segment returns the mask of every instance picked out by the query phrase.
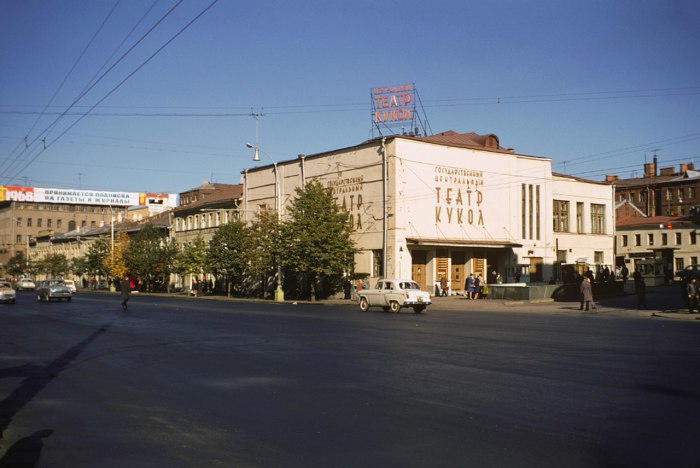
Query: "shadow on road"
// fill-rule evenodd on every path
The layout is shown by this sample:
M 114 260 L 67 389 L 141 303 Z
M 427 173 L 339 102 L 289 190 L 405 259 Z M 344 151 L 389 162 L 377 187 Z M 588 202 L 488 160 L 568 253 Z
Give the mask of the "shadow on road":
M 11 446 L 0 460 L 0 468 L 31 468 L 37 466 L 40 458 L 43 447 L 43 438 L 46 438 L 53 434 L 53 430 L 47 429 L 37 431 L 29 436 L 21 439 Z
M 2 439 L 4 431 L 8 428 L 14 416 L 26 405 L 78 356 L 82 353 L 85 348 L 100 335 L 109 329 L 110 324 L 102 326 L 82 341 L 67 350 L 52 362 L 45 366 L 29 364 L 4 369 L 0 369 L 0 378 L 17 377 L 25 377 L 20 385 L 6 398 L 0 402 L 0 439 Z

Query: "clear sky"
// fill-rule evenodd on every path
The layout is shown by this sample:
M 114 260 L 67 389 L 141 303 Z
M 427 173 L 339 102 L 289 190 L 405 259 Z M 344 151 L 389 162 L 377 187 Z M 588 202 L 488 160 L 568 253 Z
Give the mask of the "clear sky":
M 259 139 L 263 164 L 354 145 L 371 137 L 371 87 L 415 83 L 432 131 L 493 133 L 518 153 L 553 158 L 553 170 L 601 181 L 605 175 L 638 176 L 656 148 L 661 168 L 694 161 L 700 169 L 700 8 L 698 0 L 638 0 L 346 1 L 246 1 L 220 0 L 200 16 L 211 0 L 0 0 L 0 184 L 44 187 L 179 193 L 207 181 L 238 184 L 241 171 L 255 165 L 246 143 L 256 144 L 256 121 L 250 114 L 259 113 Z

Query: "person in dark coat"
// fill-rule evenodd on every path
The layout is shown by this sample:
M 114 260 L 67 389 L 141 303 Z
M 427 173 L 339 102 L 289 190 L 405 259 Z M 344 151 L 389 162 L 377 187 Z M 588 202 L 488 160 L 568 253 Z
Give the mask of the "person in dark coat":
M 130 284 L 128 276 L 126 273 L 120 281 L 120 290 L 122 301 L 121 305 L 124 310 L 128 309 L 128 302 L 130 294 Z
M 580 288 L 580 310 L 583 310 L 585 302 L 585 310 L 588 311 L 590 306 L 593 301 L 592 288 L 590 279 L 588 277 L 584 277 L 581 283 Z M 595 305 L 592 306 L 595 308 Z
M 644 279 L 639 274 L 639 278 L 634 282 L 635 289 L 635 293 L 637 297 L 637 309 L 648 309 L 646 302 L 646 287 Z

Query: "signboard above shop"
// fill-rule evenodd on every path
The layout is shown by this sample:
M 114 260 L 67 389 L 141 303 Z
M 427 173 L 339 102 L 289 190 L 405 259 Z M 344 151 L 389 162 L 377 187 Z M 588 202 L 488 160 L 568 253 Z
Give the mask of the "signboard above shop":
M 88 205 L 99 205 L 128 207 L 137 206 L 156 206 L 160 208 L 173 208 L 177 206 L 177 194 L 104 191 L 68 189 L 10 186 L 0 186 L 0 202 L 7 201 L 38 203 L 54 203 Z

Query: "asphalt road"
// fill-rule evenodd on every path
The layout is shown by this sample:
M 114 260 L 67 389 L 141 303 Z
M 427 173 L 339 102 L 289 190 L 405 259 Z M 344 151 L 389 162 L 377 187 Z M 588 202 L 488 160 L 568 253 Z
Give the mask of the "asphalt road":
M 508 310 L 494 303 L 494 310 L 448 310 L 435 303 L 425 314 L 360 313 L 355 307 L 212 301 L 141 296 L 132 298 L 128 312 L 120 309 L 118 296 L 80 292 L 71 303 L 38 303 L 30 293 L 21 294 L 17 304 L 0 307 L 0 467 L 23 459 L 27 466 L 58 467 L 387 467 L 517 467 L 700 466 L 700 321 L 661 320 L 648 317 L 581 314 L 545 305 L 524 310 Z

